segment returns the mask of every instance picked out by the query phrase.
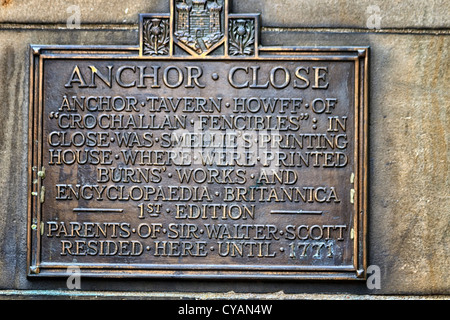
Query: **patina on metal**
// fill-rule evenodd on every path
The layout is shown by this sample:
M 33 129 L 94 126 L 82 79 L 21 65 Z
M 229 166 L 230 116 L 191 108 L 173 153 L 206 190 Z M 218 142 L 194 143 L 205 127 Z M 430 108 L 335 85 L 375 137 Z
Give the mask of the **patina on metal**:
M 31 46 L 30 91 L 28 276 L 67 276 L 67 267 L 78 267 L 84 276 L 108 277 L 308 279 L 364 279 L 366 255 L 367 181 L 368 47 L 270 47 L 260 45 L 260 14 L 229 14 L 229 0 L 172 0 L 170 14 L 140 14 L 139 46 Z

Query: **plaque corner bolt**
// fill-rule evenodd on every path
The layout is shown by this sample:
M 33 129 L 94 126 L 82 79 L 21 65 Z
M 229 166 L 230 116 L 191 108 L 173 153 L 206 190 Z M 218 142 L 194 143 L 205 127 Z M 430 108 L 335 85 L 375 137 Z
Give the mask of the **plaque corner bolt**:
M 41 51 L 41 47 L 39 46 L 32 46 L 31 48 L 34 55 L 40 55 Z
M 365 277 L 365 273 L 364 269 L 358 269 L 357 271 L 356 269 L 356 274 L 357 278 L 361 278 L 364 279 Z
M 39 274 L 40 272 L 40 270 L 38 266 L 34 265 L 35 266 L 30 266 L 30 270 L 29 268 L 30 274 Z

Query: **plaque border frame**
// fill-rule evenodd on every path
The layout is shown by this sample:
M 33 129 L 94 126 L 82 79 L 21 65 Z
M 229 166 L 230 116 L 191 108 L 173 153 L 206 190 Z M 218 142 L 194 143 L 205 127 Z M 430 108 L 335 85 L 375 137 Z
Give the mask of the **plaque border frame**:
M 124 278 L 213 279 L 308 280 L 366 280 L 367 254 L 368 181 L 368 113 L 369 47 L 258 47 L 258 53 L 253 57 L 179 56 L 143 56 L 141 46 L 102 46 L 30 45 L 29 110 L 28 184 L 27 255 L 27 277 L 68 277 L 67 267 L 80 267 L 82 277 Z M 189 60 L 206 61 L 220 60 L 229 61 L 246 60 L 253 61 L 276 60 L 298 60 L 331 61 L 352 60 L 355 64 L 355 151 L 354 193 L 353 202 L 354 207 L 353 254 L 353 266 L 296 266 L 292 267 L 263 265 L 250 267 L 246 265 L 231 265 L 224 268 L 224 265 L 153 265 L 139 264 L 134 265 L 102 264 L 52 264 L 40 261 L 40 244 L 44 227 L 41 217 L 42 204 L 44 195 L 45 170 L 42 162 L 43 138 L 42 133 L 43 123 L 42 102 L 43 64 L 45 59 L 84 59 L 108 59 L 158 60 L 165 61 Z

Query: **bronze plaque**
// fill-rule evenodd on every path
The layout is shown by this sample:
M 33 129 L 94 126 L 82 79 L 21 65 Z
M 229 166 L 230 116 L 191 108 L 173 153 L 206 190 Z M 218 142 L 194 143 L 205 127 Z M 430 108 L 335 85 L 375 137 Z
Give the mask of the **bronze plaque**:
M 141 14 L 139 27 L 140 41 L 139 46 L 32 46 L 30 58 L 29 229 L 29 276 L 67 276 L 68 267 L 78 267 L 82 275 L 104 277 L 351 279 L 365 278 L 367 199 L 367 91 L 368 47 L 332 47 L 314 48 L 261 46 L 259 42 L 260 18 L 258 14 L 230 14 L 228 1 L 187 1 L 171 1 L 171 14 Z

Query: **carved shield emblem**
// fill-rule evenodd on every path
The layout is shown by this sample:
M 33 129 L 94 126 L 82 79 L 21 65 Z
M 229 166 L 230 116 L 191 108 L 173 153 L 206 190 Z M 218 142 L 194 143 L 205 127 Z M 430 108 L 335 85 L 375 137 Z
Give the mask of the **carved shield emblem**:
M 192 54 L 201 55 L 205 55 L 211 52 L 223 43 L 225 36 L 225 30 L 224 25 L 226 8 L 223 0 L 176 0 L 174 6 L 174 41 L 181 47 Z

